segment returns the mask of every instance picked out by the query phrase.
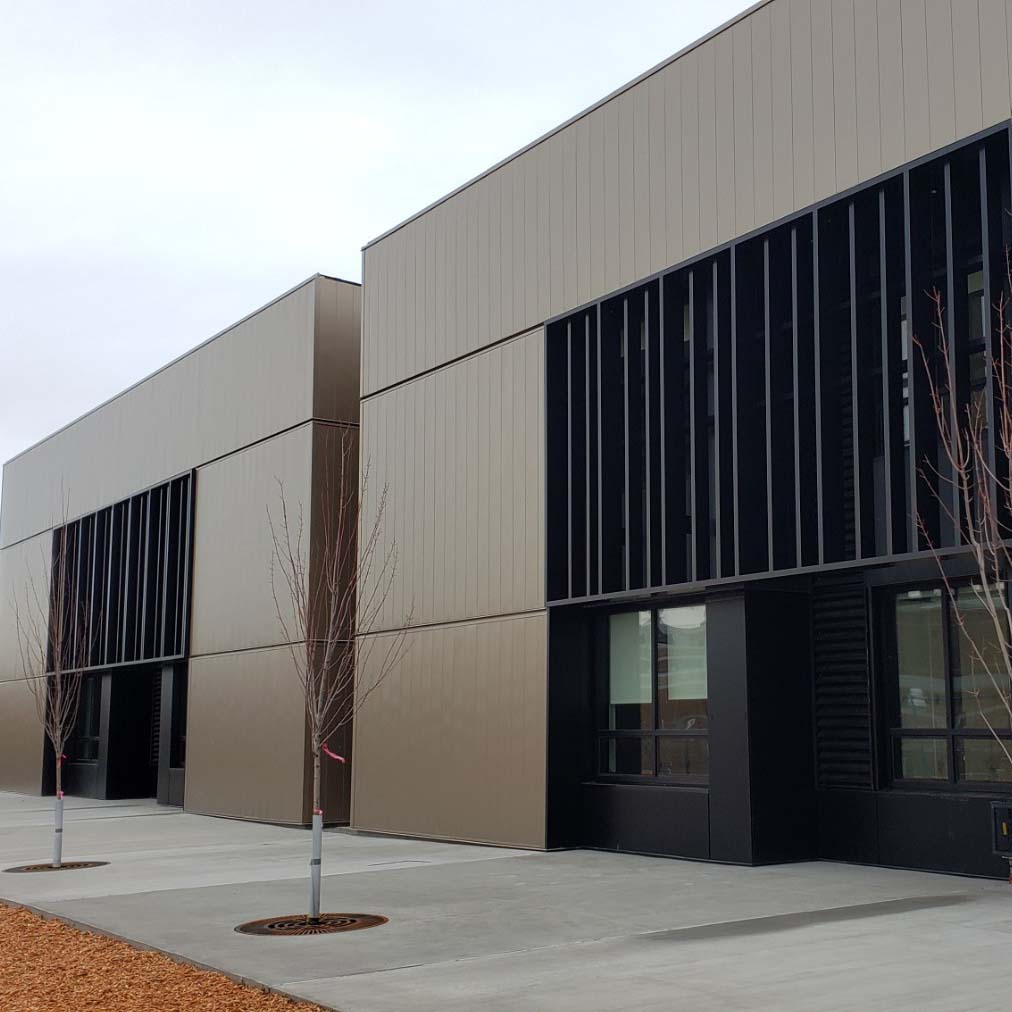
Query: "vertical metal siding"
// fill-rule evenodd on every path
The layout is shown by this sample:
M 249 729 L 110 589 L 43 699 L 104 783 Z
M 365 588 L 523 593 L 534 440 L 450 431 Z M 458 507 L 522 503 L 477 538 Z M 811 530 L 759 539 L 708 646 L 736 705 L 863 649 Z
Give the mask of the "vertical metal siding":
M 699 230 L 699 244 L 703 249 L 717 244 L 718 203 L 716 137 L 716 110 L 715 51 L 712 47 L 700 50 L 698 64 L 698 101 L 699 113 L 698 124 Z
M 364 401 L 363 405 L 362 460 L 370 466 L 370 494 L 363 507 L 363 522 L 370 524 L 379 488 L 389 488 L 384 545 L 397 544 L 398 569 L 392 592 L 376 629 L 396 628 L 410 611 L 415 626 L 529 611 L 543 607 L 543 332 L 539 330 Z
M 682 153 L 681 176 L 682 220 L 682 249 L 695 249 L 699 247 L 700 227 L 699 189 L 700 185 L 699 148 L 698 53 L 689 53 L 681 62 L 681 127 Z
M 877 0 L 853 0 L 853 38 L 855 77 L 855 122 L 857 142 L 856 155 L 856 179 L 869 179 L 882 171 L 882 128 L 879 104 L 880 89 L 879 80 L 879 37 L 877 19 Z
M 752 93 L 753 115 L 753 179 L 755 191 L 755 222 L 771 220 L 774 215 L 773 189 L 774 165 L 772 91 L 772 44 L 769 6 L 759 10 L 749 19 L 752 27 Z
M 793 114 L 791 53 L 792 47 L 792 36 L 790 18 L 790 5 L 788 0 L 778 0 L 769 7 L 772 24 L 771 40 L 772 52 L 772 152 L 789 152 L 792 144 Z M 785 215 L 795 208 L 794 180 L 794 159 L 780 156 L 776 160 L 776 170 L 773 182 L 773 216 L 777 218 Z
M 854 0 L 832 0 L 832 33 L 833 55 L 832 59 L 835 136 L 832 141 L 836 152 L 836 189 L 844 189 L 854 185 L 859 180 L 858 165 L 858 141 L 859 137 L 856 86 Z
M 403 662 L 375 691 L 372 702 L 356 718 L 352 825 L 359 829 L 540 848 L 544 846 L 546 726 L 546 619 L 544 613 L 409 630 Z M 388 639 L 380 636 L 361 676 L 368 682 L 372 662 L 382 655 Z M 433 728 L 453 727 L 453 734 L 433 734 Z
M 365 250 L 364 269 L 370 299 L 365 324 L 364 394 L 368 395 L 533 326 L 643 277 L 1005 118 L 1010 112 L 1008 0 L 774 0 Z
M 72 518 L 85 514 L 207 461 L 213 460 L 307 420 L 318 409 L 328 417 L 354 417 L 356 413 L 360 295 L 358 287 L 320 277 L 308 282 L 165 367 L 4 465 L 2 543 L 6 546 L 58 524 L 66 506 Z M 384 340 L 370 343 L 368 369 L 376 353 L 389 347 Z

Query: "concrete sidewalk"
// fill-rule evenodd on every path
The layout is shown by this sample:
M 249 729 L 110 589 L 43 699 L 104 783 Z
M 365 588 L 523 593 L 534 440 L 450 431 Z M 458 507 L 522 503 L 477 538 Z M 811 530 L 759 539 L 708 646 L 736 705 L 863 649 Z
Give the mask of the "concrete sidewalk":
M 67 800 L 66 859 L 105 859 L 109 866 L 88 871 L 0 876 L 0 895 L 347 1012 L 609 1010 L 841 1010 L 845 1009 L 996 1010 L 1008 1008 L 1007 951 L 1012 935 L 1012 889 L 1003 883 L 822 863 L 751 869 L 581 851 L 548 854 L 327 832 L 324 855 L 324 909 L 384 914 L 391 923 L 365 931 L 318 937 L 268 939 L 237 935 L 233 926 L 248 919 L 298 912 L 305 906 L 306 831 L 194 816 L 146 802 L 107 802 Z M 48 857 L 51 808 L 47 800 L 0 793 L 0 868 Z

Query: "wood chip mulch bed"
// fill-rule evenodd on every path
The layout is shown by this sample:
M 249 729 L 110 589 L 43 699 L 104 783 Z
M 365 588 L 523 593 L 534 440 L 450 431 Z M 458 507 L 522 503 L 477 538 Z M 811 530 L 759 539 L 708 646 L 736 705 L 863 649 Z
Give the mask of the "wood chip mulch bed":
M 108 1012 L 320 1012 L 319 1006 L 293 1001 L 280 995 L 237 983 L 221 974 L 181 964 L 160 953 L 139 950 L 123 942 L 74 928 L 56 920 L 46 919 L 24 909 L 0 905 L 0 1011 L 9 1012 L 76 1012 L 81 1009 Z

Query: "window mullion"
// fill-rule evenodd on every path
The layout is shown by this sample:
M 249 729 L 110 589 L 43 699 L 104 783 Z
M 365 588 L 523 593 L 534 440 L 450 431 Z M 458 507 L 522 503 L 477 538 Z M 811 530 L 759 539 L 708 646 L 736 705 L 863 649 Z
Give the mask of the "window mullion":
M 659 696 L 657 655 L 658 639 L 658 614 L 657 609 L 651 609 L 651 662 L 652 714 L 652 740 L 653 773 L 657 777 L 659 768 L 658 759 L 658 746 Z
M 946 697 L 946 707 L 947 723 L 946 736 L 948 745 L 947 750 L 947 766 L 949 783 L 955 784 L 955 742 L 954 733 L 955 723 L 953 681 L 956 668 L 955 657 L 954 639 L 952 632 L 951 596 L 947 586 L 943 586 L 942 600 L 943 608 L 942 634 L 943 638 L 943 654 L 945 665 L 945 675 L 944 682 Z

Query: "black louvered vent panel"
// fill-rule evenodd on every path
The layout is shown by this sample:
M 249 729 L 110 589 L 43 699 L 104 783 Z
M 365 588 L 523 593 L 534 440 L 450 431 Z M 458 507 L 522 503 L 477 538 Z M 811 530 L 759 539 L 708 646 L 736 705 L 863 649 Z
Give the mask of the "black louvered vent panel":
M 815 694 L 815 726 L 818 782 L 821 787 L 872 788 L 872 727 L 869 668 L 867 651 L 868 619 L 864 584 L 860 577 L 844 576 L 818 579 L 813 587 L 813 627 Z
M 151 728 L 149 761 L 151 766 L 157 766 L 159 760 L 161 721 L 161 679 L 157 676 L 152 679 L 151 714 Z

